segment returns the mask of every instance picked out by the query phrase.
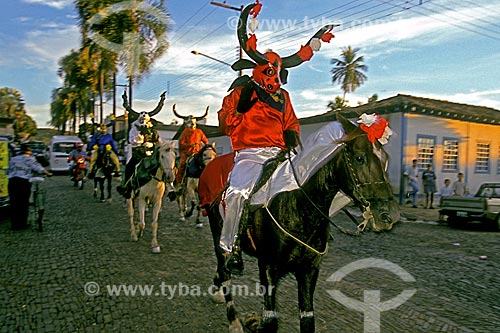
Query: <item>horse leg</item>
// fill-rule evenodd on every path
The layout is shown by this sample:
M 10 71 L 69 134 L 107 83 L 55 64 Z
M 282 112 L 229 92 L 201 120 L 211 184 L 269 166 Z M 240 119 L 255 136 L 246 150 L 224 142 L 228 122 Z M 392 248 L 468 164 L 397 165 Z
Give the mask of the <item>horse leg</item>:
M 180 217 L 180 221 L 186 221 L 184 213 L 185 212 L 184 205 L 185 199 L 181 192 L 181 196 L 180 194 L 177 199 L 179 212 Z
M 99 182 L 100 192 L 101 193 L 100 196 L 100 201 L 102 202 L 106 201 L 104 199 L 104 178 L 99 178 Z
M 110 174 L 107 178 L 107 189 L 108 193 L 107 198 L 109 200 L 111 200 L 112 196 L 112 177 Z
M 134 220 L 134 202 L 132 198 L 128 199 L 127 198 L 128 210 L 130 226 L 130 232 L 131 240 L 136 241 L 138 240 Z
M 154 253 L 160 253 L 160 247 L 158 243 L 157 237 L 158 231 L 158 218 L 161 208 L 163 192 L 160 196 L 159 193 L 154 203 L 152 214 L 153 219 L 152 226 L 152 239 L 151 244 L 153 254 Z
M 300 332 L 304 333 L 315 332 L 315 321 L 313 308 L 313 304 L 314 294 L 317 278 L 318 278 L 319 270 L 316 266 L 309 270 L 306 269 L 298 270 L 295 274 L 298 286 L 298 296 L 300 316 Z
M 263 311 L 261 324 L 258 331 L 267 332 L 278 332 L 278 319 L 276 309 L 276 299 L 277 279 L 273 270 L 269 265 L 264 265 L 259 262 L 259 269 L 260 281 L 263 288 L 264 294 L 264 307 Z
M 139 220 L 139 231 L 138 236 L 139 238 L 142 237 L 145 229 L 145 213 L 147 205 L 146 200 L 140 199 L 138 200 Z
M 197 211 L 196 220 L 196 227 L 200 228 L 203 227 L 203 224 L 200 219 L 201 210 L 199 204 L 197 204 L 196 207 Z
M 93 196 L 95 198 L 97 198 L 97 194 L 98 180 L 95 178 L 94 177 L 94 181 Z

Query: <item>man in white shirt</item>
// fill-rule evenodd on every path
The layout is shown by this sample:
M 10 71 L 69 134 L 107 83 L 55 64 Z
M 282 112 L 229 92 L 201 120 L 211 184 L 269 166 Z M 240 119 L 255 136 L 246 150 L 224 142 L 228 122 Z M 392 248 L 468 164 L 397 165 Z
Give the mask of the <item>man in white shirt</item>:
M 412 187 L 411 188 L 411 190 L 407 192 L 412 198 L 412 202 L 413 208 L 417 208 L 417 200 L 419 188 L 418 181 L 418 174 L 417 159 L 413 159 L 412 161 L 412 165 L 407 167 L 404 173 L 404 174 L 407 178 L 408 182 L 408 186 Z

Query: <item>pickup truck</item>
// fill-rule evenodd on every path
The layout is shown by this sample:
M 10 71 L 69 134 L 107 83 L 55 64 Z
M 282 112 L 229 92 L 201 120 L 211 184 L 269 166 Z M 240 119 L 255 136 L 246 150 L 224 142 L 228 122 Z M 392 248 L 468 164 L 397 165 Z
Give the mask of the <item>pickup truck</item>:
M 448 216 L 447 220 L 448 224 L 452 224 L 463 223 L 471 221 L 479 221 L 485 223 L 493 223 L 500 231 L 500 183 L 483 183 L 478 190 L 476 194 L 472 197 L 449 196 L 441 198 L 440 209 L 440 214 Z

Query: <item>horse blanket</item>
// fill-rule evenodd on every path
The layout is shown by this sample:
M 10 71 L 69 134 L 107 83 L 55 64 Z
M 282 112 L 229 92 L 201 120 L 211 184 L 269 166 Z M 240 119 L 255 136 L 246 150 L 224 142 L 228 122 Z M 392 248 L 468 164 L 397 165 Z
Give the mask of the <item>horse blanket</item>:
M 339 142 L 344 137 L 345 133 L 343 128 L 339 122 L 331 122 L 322 127 L 317 131 L 306 138 L 303 143 L 303 149 L 289 159 L 285 161 L 278 166 L 269 180 L 258 190 L 251 196 L 251 206 L 258 206 L 268 205 L 271 200 L 280 192 L 296 190 L 301 186 L 313 175 L 339 152 L 343 144 Z M 219 156 L 207 165 L 200 178 L 199 194 L 201 207 L 211 203 L 216 199 L 224 188 L 233 165 L 234 161 L 234 153 Z

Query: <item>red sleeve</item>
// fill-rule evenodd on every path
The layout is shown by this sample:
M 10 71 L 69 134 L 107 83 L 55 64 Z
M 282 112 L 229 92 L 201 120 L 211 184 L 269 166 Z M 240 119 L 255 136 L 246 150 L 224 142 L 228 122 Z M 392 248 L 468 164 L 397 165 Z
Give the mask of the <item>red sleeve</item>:
M 224 98 L 221 110 L 220 109 L 218 113 L 219 125 L 219 131 L 226 134 L 226 135 L 230 136 L 234 128 L 240 124 L 241 120 L 241 115 L 236 115 L 236 108 L 239 98 L 241 92 L 241 88 L 237 87 L 228 95 Z
M 186 129 L 185 128 L 181 135 L 179 139 L 179 153 L 184 153 L 188 151 L 190 145 L 189 143 L 189 139 L 188 134 Z
M 199 128 L 200 136 L 200 142 L 202 142 L 206 145 L 208 145 L 209 141 L 206 136 L 204 132 L 200 129 Z

